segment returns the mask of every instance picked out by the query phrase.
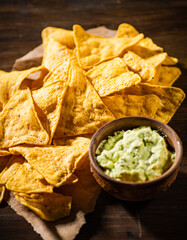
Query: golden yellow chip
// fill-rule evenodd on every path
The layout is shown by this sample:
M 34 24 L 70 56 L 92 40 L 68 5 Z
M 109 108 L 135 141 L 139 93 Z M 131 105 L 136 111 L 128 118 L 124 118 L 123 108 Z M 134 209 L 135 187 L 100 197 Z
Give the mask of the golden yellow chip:
M 90 141 L 90 139 L 79 137 L 70 145 L 63 146 L 35 147 L 18 147 L 10 148 L 10 151 L 14 153 L 19 153 L 39 172 L 43 175 L 47 182 L 56 187 L 60 186 L 68 180 L 72 175 L 77 165 L 88 153 L 88 148 Z
M 51 143 L 53 136 L 59 121 L 61 111 L 62 103 L 67 87 L 67 82 L 59 81 L 60 82 L 55 82 L 51 84 L 45 86 L 37 90 L 32 92 L 32 94 L 34 101 L 39 108 L 44 114 L 46 118 L 41 119 L 43 126 L 47 125 L 47 129 L 49 134 L 49 144 Z
M 51 38 L 44 46 L 44 54 L 42 62 L 42 66 L 43 64 L 48 70 L 52 70 L 54 68 L 58 65 L 63 63 L 63 62 L 67 61 L 71 58 L 73 58 L 73 50 L 69 49 L 64 45 L 61 45 L 59 42 L 55 41 Z
M 156 54 L 148 58 L 146 58 L 146 61 L 149 63 L 153 64 L 155 67 L 161 64 L 166 65 L 175 65 L 178 61 L 178 59 L 177 58 L 169 57 L 167 53 L 166 52 L 162 53 Z
M 103 102 L 107 105 L 116 118 L 119 118 L 127 116 L 142 116 L 154 118 L 158 108 L 161 104 L 161 101 L 157 95 L 151 94 L 142 95 L 142 96 L 137 95 L 120 94 L 122 95 L 118 95 L 110 96 L 102 98 Z
M 6 164 L 3 169 L 1 173 L 0 174 L 0 184 L 4 185 L 18 170 L 21 166 L 25 160 L 20 156 L 12 156 L 6 163 Z
M 0 204 L 2 202 L 4 197 L 5 191 L 5 186 L 1 186 L 0 184 Z
M 138 84 L 141 80 L 141 79 L 138 74 L 134 74 L 134 73 L 129 71 L 127 67 L 121 58 L 115 58 L 113 59 L 102 63 L 94 67 L 86 73 L 86 75 L 98 93 L 99 93 L 100 97 L 103 97 L 119 91 L 131 86 Z
M 183 101 L 185 97 L 185 93 L 179 88 L 173 87 L 169 87 L 154 85 L 143 83 L 145 84 L 141 83 L 133 87 L 129 88 L 123 91 L 126 94 L 142 95 L 149 94 L 153 94 L 157 95 L 160 99 L 161 101 L 161 105 L 158 109 L 156 113 L 155 118 L 165 123 L 168 123 L 171 119 L 174 114 Z
M 74 32 L 74 36 L 77 49 L 78 59 L 80 66 L 84 69 L 89 69 L 94 66 L 104 61 L 117 57 L 121 54 L 128 48 L 132 46 L 142 39 L 143 38 L 143 34 L 139 34 L 139 35 L 133 38 L 104 38 L 89 34 L 82 27 L 78 25 L 74 25 L 73 28 Z
M 163 48 L 160 47 L 153 42 L 151 38 L 146 37 L 140 41 L 131 48 L 131 51 L 135 52 L 138 55 L 143 58 L 145 57 L 146 58 L 151 56 L 157 53 L 162 52 L 163 52 Z M 117 31 L 117 36 L 118 38 L 123 37 L 134 37 L 138 35 L 139 33 L 132 25 L 125 23 L 121 24 L 120 24 Z
M 157 84 L 159 85 L 171 87 L 173 83 L 178 79 L 181 74 L 181 72 L 179 68 L 175 67 L 161 66 L 161 69 L 158 83 Z
M 48 143 L 49 137 L 47 133 L 43 127 L 39 119 L 35 110 L 33 101 L 31 96 L 30 89 L 24 90 L 18 90 L 10 100 L 3 110 L 0 114 L 0 147 L 5 148 L 25 143 L 29 144 L 40 145 L 44 145 Z
M 66 136 L 74 136 L 82 134 L 94 133 L 97 129 L 106 123 L 116 118 L 113 115 L 109 110 L 104 104 L 87 78 L 85 77 L 81 68 L 74 66 L 76 67 L 71 67 L 69 77 L 69 85 L 64 98 L 62 105 L 61 116 L 54 137 L 59 138 Z
M 145 37 L 147 38 L 142 39 L 138 44 L 137 42 L 137 45 L 143 48 L 145 48 L 152 52 L 157 53 L 163 52 L 163 48 L 160 47 L 153 42 L 151 38 Z
M 129 52 L 125 54 L 123 58 L 124 61 L 130 69 L 131 70 L 138 74 L 142 79 L 143 82 L 147 82 L 152 84 L 156 84 L 158 81 L 159 75 L 156 68 L 152 64 L 147 62 L 143 59 L 134 53 L 130 51 L 127 51 Z
M 49 185 L 42 175 L 28 163 L 26 162 L 24 162 L 13 176 L 7 181 L 6 186 L 7 189 L 15 192 L 32 193 L 37 193 L 46 192 L 50 193 L 53 192 L 53 186 Z
M 42 32 L 42 38 L 44 45 L 51 39 L 58 42 L 62 45 L 64 45 L 69 48 L 72 49 L 75 47 L 73 32 L 69 30 L 67 30 L 60 28 L 50 27 L 46 27 Z M 45 46 L 44 47 L 45 49 Z
M 167 55 L 167 56 L 163 62 L 162 64 L 165 65 L 174 65 L 178 63 L 178 59 L 173 57 L 171 57 Z
M 166 52 L 164 52 L 162 53 L 156 54 L 150 57 L 145 59 L 147 62 L 147 63 L 151 63 L 152 65 L 156 67 L 157 66 L 162 64 L 163 62 L 167 57 L 168 56 Z
M 118 38 L 123 37 L 129 37 L 129 38 L 137 36 L 139 33 L 132 25 L 125 23 L 123 23 L 118 26 L 117 35 Z
M 14 193 L 16 198 L 19 202 L 33 211 L 43 219 L 47 221 L 54 221 L 67 216 L 70 214 L 71 204 L 71 197 L 67 196 L 63 196 L 62 194 L 54 193 L 40 193 L 30 194 L 18 193 Z
M 27 70 L 21 71 L 16 71 L 8 72 L 0 71 L 0 101 L 2 104 L 4 108 L 6 104 L 13 95 L 19 88 L 24 79 L 30 75 L 30 74 L 38 71 L 42 69 L 43 67 L 41 66 L 39 67 L 35 67 Z
M 83 163 L 75 170 L 75 173 L 79 180 L 77 183 L 69 185 L 62 186 L 58 189 L 57 190 L 64 195 L 67 195 L 72 196 L 72 207 L 75 209 L 80 209 L 84 211 L 85 213 L 92 212 L 94 209 L 96 201 L 100 192 L 100 186 L 97 184 L 90 171 L 90 165 L 89 158 L 85 158 Z

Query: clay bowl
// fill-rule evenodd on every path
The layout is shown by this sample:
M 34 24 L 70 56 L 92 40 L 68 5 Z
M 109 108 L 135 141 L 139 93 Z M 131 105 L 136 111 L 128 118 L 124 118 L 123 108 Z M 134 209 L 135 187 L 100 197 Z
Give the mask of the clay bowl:
M 181 160 L 182 159 L 183 149 L 182 144 L 180 139 L 176 133 L 172 128 L 165 124 L 159 121 L 150 118 L 142 117 L 124 117 L 110 122 L 99 129 L 92 137 L 89 149 L 89 156 L 91 164 L 91 170 L 96 180 L 101 187 L 110 194 L 117 198 L 124 200 L 131 201 L 141 201 L 153 198 L 163 191 L 166 191 L 176 178 Z M 159 130 L 161 132 L 166 136 L 166 140 L 170 146 L 175 150 L 176 156 L 175 160 L 171 167 L 164 173 L 159 177 L 153 180 L 140 183 L 129 182 L 121 181 L 116 180 L 106 175 L 99 166 L 96 161 L 95 156 L 95 152 L 99 144 L 110 135 L 113 135 L 114 132 L 121 130 L 125 130 L 132 129 L 141 126 L 149 126 L 153 129 Z

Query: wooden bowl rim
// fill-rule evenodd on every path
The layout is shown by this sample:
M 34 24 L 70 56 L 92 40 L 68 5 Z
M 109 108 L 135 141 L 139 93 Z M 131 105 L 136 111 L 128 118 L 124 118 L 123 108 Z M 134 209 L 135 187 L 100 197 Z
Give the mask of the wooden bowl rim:
M 133 187 L 146 187 L 146 186 L 161 182 L 165 180 L 171 175 L 173 174 L 179 165 L 182 159 L 183 153 L 183 148 L 182 143 L 178 135 L 171 127 L 164 123 L 158 120 L 153 119 L 148 117 L 134 116 L 128 116 L 130 117 L 125 117 L 116 119 L 104 125 L 99 129 L 97 131 L 93 136 L 90 143 L 89 148 L 89 158 L 92 166 L 95 171 L 101 176 L 105 179 L 112 183 L 122 185 L 128 187 L 126 186 Z M 164 129 L 164 128 L 171 132 L 173 136 L 175 136 L 176 143 L 178 152 L 178 156 L 179 157 L 175 158 L 174 162 L 169 169 L 160 176 L 152 180 L 151 180 L 144 182 L 136 182 L 120 181 L 110 177 L 104 173 L 100 166 L 97 163 L 95 159 L 95 154 L 93 151 L 93 145 L 96 139 L 102 131 L 108 128 L 108 126 L 112 125 L 117 122 L 126 121 L 131 119 L 146 120 L 152 122 L 156 123 L 156 124 Z M 142 126 L 144 125 L 139 125 Z

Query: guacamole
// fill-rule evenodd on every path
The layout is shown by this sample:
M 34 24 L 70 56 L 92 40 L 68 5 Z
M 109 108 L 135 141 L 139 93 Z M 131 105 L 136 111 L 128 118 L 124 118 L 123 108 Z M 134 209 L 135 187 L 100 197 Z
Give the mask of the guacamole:
M 96 160 L 105 173 L 107 175 L 117 180 L 127 181 L 134 182 L 142 182 L 154 179 L 163 174 L 172 164 L 175 158 L 175 154 L 168 150 L 166 142 L 163 136 L 160 135 L 157 130 L 153 130 L 148 126 L 142 126 L 132 130 L 122 131 L 115 132 L 113 136 L 109 136 L 108 139 L 102 141 L 98 147 L 96 151 Z

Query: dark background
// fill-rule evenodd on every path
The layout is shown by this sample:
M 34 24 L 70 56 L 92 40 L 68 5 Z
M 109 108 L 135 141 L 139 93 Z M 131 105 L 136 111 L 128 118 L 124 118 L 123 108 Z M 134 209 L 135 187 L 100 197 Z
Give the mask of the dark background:
M 37 0 L 24 1 L 12 0 L 0 0 L 0 69 L 10 71 L 15 60 L 28 52 L 41 43 L 41 39 L 40 34 L 42 29 L 48 26 L 63 27 L 61 28 L 72 29 L 72 24 L 80 24 L 86 29 L 102 25 L 112 29 L 116 29 L 120 23 L 126 22 L 131 24 L 141 32 L 150 37 L 160 46 L 172 56 L 176 57 L 180 60 L 178 65 L 181 69 L 182 75 L 173 86 L 182 88 L 185 92 L 187 89 L 187 33 L 187 1 L 149 1 L 95 0 L 90 1 L 82 0 L 77 1 Z M 184 150 L 184 156 L 180 168 L 179 174 L 176 180 L 168 191 L 163 193 L 154 200 L 138 203 L 131 203 L 115 199 L 104 192 L 102 192 L 97 202 L 95 211 L 86 217 L 87 223 L 82 228 L 76 240 L 85 240 L 89 239 L 96 240 L 105 239 L 110 240 L 133 239 L 160 240 L 164 239 L 169 240 L 179 240 L 186 239 L 187 221 L 187 131 L 186 125 L 187 115 L 187 103 L 185 100 L 172 119 L 169 125 L 175 129 L 183 142 Z M 41 239 L 39 235 L 33 231 L 32 227 L 23 218 L 19 216 L 4 202 L 0 207 L 0 240 L 18 239 L 37 240 Z

